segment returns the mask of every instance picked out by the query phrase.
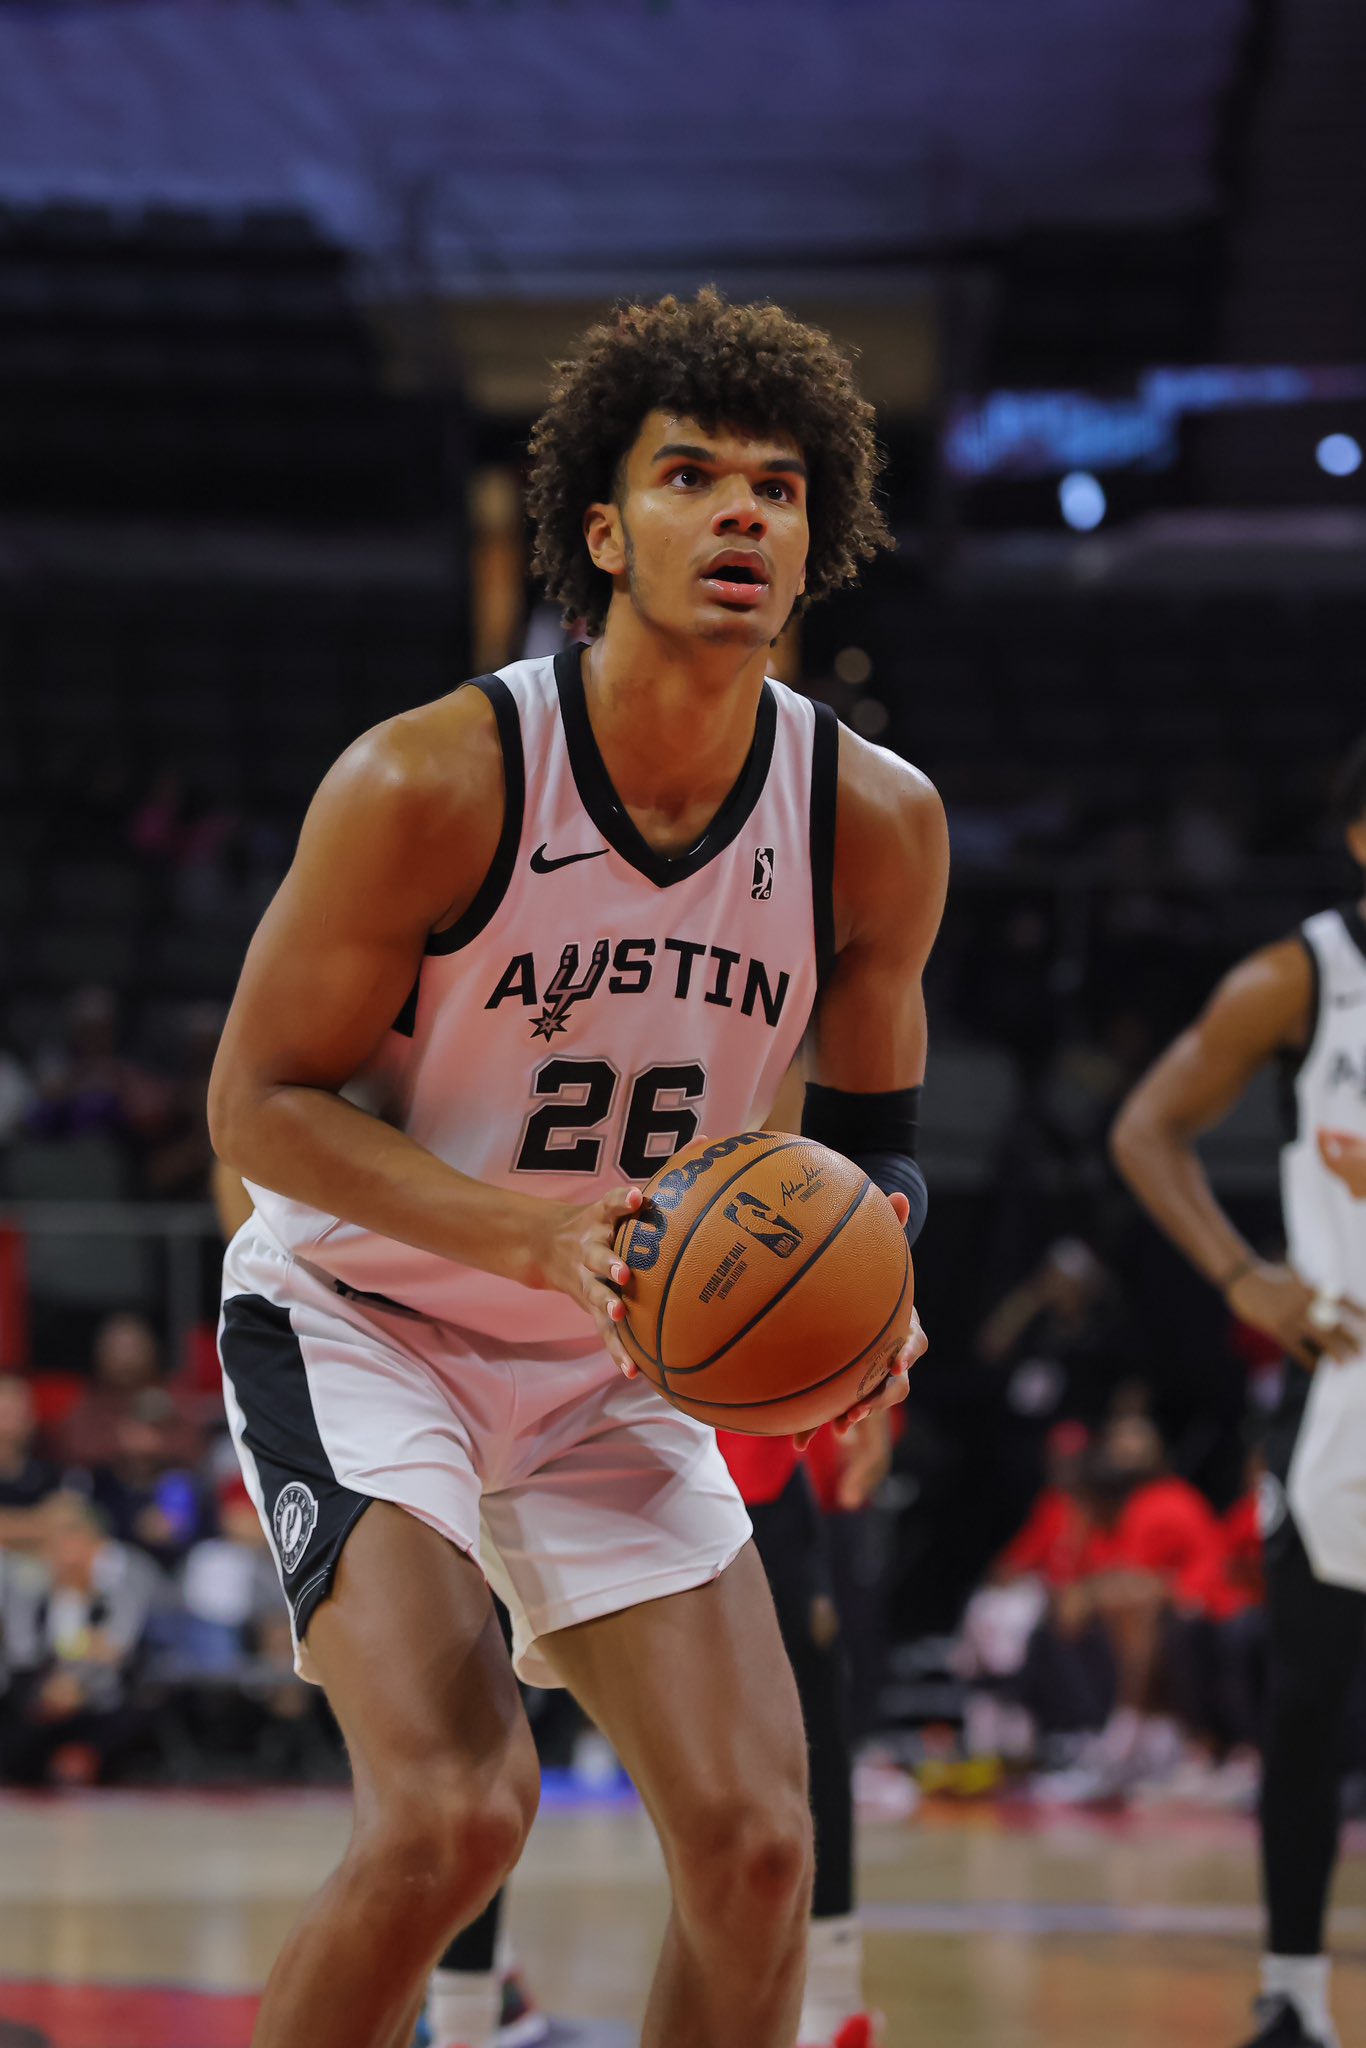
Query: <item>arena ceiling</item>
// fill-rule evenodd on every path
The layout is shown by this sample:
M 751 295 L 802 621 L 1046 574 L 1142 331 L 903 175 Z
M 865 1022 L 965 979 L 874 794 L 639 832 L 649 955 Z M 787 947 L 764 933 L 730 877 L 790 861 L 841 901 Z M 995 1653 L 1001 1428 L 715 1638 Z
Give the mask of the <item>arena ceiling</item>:
M 735 288 L 888 291 L 934 250 L 993 242 L 1041 226 L 1178 221 L 1210 211 L 1218 108 L 1237 71 L 1249 0 L 768 0 L 101 0 L 0 0 L 0 202 L 26 206 L 75 201 L 111 207 L 300 208 L 369 259 L 382 288 L 419 280 L 463 295 L 581 295 L 717 278 Z

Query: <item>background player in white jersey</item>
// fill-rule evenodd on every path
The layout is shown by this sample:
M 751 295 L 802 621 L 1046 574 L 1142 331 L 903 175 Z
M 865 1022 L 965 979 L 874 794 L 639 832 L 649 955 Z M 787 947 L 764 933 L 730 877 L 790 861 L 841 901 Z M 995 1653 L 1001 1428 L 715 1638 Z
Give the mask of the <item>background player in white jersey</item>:
M 366 734 L 330 772 L 309 811 L 294 864 L 252 944 L 221 1047 L 209 1104 L 216 1151 L 247 1178 L 257 1211 L 227 1250 L 221 1344 L 230 1422 L 291 1603 L 302 1668 L 325 1683 L 353 1759 L 357 1819 L 347 1856 L 292 1934 L 265 1990 L 256 2048 L 401 2048 L 435 1956 L 480 1910 L 517 1858 L 537 1801 L 534 1753 L 477 1559 L 511 1609 L 518 1669 L 574 1690 L 629 1766 L 662 1839 L 674 1905 L 641 2037 L 648 2048 L 788 2048 L 796 2032 L 811 1865 L 801 1718 L 745 1514 L 713 1439 L 631 1375 L 614 1332 L 627 1279 L 611 1240 L 655 1164 L 703 1127 L 718 1135 L 759 1121 L 809 1026 L 806 1129 L 865 1163 L 914 1227 L 925 1201 L 910 1147 L 926 1045 L 921 973 L 942 912 L 947 860 L 942 808 L 923 778 L 764 676 L 767 649 L 797 603 L 838 586 L 883 541 L 871 416 L 829 340 L 770 307 L 732 307 L 710 294 L 624 310 L 564 368 L 532 445 L 537 561 L 552 597 L 598 630 L 589 652 L 520 663 Z M 917 1329 L 882 1400 L 902 1398 Z
M 1235 1315 L 1281 1342 L 1292 1361 L 1269 1455 L 1270 1478 L 1263 1499 L 1270 1632 L 1269 1699 L 1261 1815 L 1268 1936 L 1253 2048 L 1337 2048 L 1329 2010 L 1323 1921 L 1338 1836 L 1338 1789 L 1348 1691 L 1366 1639 L 1366 1063 L 1366 904 L 1365 900 L 1311 917 L 1297 934 L 1252 956 L 1226 976 L 1202 1015 L 1141 1081 L 1119 1115 L 1112 1139 L 1115 1162 L 1149 1212 L 1224 1295 Z M 1247 1245 L 1215 1199 L 1193 1148 L 1196 1137 L 1227 1115 L 1260 1068 L 1280 1062 L 1293 1089 L 1294 1129 L 1282 1153 L 1282 1188 L 1288 1251 L 1283 1265 L 1264 1261 Z M 1363 739 L 1341 774 L 1338 801 L 1349 850 L 1366 870 L 1366 743 Z

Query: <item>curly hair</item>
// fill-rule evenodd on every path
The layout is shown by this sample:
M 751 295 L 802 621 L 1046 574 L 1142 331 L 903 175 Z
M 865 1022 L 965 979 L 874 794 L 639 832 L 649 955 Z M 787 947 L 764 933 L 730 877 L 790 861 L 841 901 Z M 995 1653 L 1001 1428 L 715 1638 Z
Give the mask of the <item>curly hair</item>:
M 688 302 L 669 295 L 653 304 L 620 306 L 609 321 L 588 330 L 578 357 L 556 365 L 549 404 L 531 433 L 527 506 L 535 531 L 532 565 L 552 601 L 596 631 L 602 625 L 612 593 L 611 579 L 593 565 L 584 541 L 583 516 L 588 505 L 616 497 L 624 461 L 647 415 L 656 409 L 695 419 L 710 432 L 726 426 L 749 434 L 782 433 L 799 445 L 808 468 L 810 535 L 805 605 L 856 579 L 860 562 L 895 544 L 873 490 L 884 460 L 874 437 L 874 408 L 855 391 L 850 365 L 826 333 L 799 322 L 772 303 L 733 305 L 709 286 Z

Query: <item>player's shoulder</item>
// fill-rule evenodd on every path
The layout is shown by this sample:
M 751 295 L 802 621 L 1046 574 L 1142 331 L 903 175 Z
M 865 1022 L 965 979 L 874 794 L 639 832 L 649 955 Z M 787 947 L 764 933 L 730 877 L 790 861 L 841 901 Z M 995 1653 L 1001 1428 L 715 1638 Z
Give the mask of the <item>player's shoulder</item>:
M 335 797 L 348 805 L 432 819 L 457 818 L 474 806 L 500 799 L 503 781 L 502 739 L 494 705 L 483 689 L 463 683 L 444 696 L 393 715 L 359 735 L 336 761 L 326 781 Z
M 912 763 L 841 725 L 839 731 L 837 818 L 842 835 L 847 828 L 861 840 L 898 841 L 922 853 L 948 839 L 943 803 L 931 779 Z
M 1205 1013 L 1204 1027 L 1209 1036 L 1219 1035 L 1231 1044 L 1253 1044 L 1292 1051 L 1301 1048 L 1311 1028 L 1316 1005 L 1315 964 L 1300 931 L 1295 931 L 1257 949 L 1228 970 L 1216 988 Z
M 1220 989 L 1235 997 L 1253 1000 L 1275 995 L 1287 999 L 1307 998 L 1313 993 L 1314 961 L 1302 929 L 1298 929 L 1258 948 L 1235 964 L 1224 977 Z

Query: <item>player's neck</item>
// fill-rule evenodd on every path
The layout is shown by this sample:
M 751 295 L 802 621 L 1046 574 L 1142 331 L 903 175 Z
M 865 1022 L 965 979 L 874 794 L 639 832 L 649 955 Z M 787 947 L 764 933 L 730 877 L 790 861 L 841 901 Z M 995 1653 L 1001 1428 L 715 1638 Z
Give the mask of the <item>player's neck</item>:
M 712 793 L 719 804 L 740 774 L 753 742 L 756 713 L 766 671 L 767 646 L 748 650 L 731 644 L 681 643 L 656 635 L 633 616 L 614 616 L 583 659 L 585 693 L 595 737 L 617 794 L 629 805 L 637 801 L 669 807 L 673 799 L 682 804 Z

